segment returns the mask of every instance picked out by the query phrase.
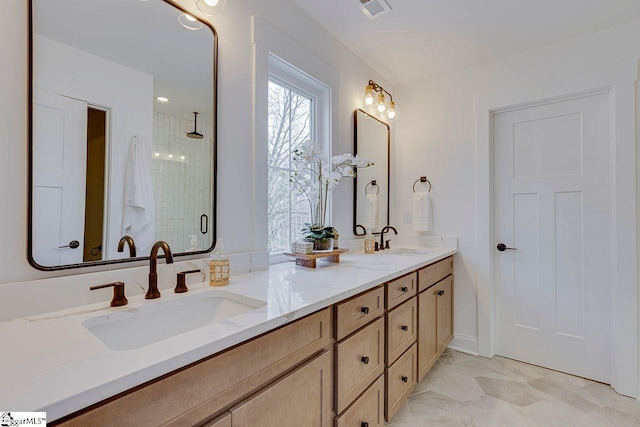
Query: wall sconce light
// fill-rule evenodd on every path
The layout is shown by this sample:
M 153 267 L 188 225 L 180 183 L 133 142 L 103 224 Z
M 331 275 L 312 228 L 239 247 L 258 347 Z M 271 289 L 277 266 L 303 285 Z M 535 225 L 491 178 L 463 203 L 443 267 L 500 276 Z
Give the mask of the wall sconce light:
M 391 94 L 381 86 L 372 80 L 369 80 L 368 84 L 365 89 L 364 98 L 364 102 L 365 106 L 371 108 L 375 107 L 379 113 L 386 113 L 387 118 L 392 121 L 396 116 L 396 107 Z M 390 103 L 387 105 L 385 94 L 389 96 Z
M 213 16 L 219 14 L 224 8 L 226 4 L 226 0 L 198 0 L 196 5 L 198 9 L 202 12 L 207 15 Z

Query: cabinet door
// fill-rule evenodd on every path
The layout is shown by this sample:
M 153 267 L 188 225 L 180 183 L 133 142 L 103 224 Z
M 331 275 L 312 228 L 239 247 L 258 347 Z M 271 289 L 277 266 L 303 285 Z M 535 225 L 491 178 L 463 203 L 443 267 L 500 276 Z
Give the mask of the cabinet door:
M 437 285 L 419 294 L 418 299 L 418 320 L 419 324 L 418 331 L 418 381 L 422 380 L 438 358 L 438 352 L 439 348 L 437 338 L 437 303 L 438 299 L 437 290 Z
M 441 354 L 453 338 L 453 275 L 451 275 L 436 286 L 437 292 L 437 338 L 438 350 Z
M 231 409 L 233 427 L 276 427 L 291 426 L 330 427 L 332 423 L 332 354 L 329 350 L 267 387 L 250 398 Z

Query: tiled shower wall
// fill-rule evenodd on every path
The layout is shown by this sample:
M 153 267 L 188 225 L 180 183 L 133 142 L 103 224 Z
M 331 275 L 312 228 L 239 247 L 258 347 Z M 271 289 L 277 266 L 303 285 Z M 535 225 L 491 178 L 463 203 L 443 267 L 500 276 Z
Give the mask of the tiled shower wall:
M 155 192 L 156 206 L 156 240 L 164 240 L 169 244 L 174 252 L 182 252 L 208 249 L 212 243 L 212 131 L 210 126 L 198 124 L 198 132 L 205 136 L 200 140 L 188 138 L 185 134 L 194 130 L 194 121 L 154 112 L 152 178 Z M 203 213 L 209 217 L 209 229 L 207 234 L 202 234 L 200 224 Z M 198 243 L 195 249 L 191 244 L 191 236 L 196 236 Z

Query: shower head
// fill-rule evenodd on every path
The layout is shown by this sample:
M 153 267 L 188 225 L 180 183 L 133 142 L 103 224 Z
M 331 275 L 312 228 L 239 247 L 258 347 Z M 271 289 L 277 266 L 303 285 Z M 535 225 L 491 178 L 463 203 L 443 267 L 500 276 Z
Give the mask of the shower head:
M 203 135 L 197 132 L 197 118 L 198 112 L 194 112 L 194 131 L 192 132 L 186 133 L 187 137 L 194 139 L 203 139 L 204 137 Z

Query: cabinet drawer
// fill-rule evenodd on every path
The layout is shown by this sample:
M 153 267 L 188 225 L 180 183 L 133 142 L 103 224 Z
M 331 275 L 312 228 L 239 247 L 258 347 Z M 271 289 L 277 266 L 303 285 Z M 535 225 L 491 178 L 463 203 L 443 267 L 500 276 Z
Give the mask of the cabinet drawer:
M 386 420 L 390 421 L 416 386 L 417 352 L 415 343 L 410 349 L 397 360 L 394 364 L 387 368 L 385 412 Z
M 384 288 L 380 287 L 344 302 L 336 305 L 336 319 L 335 323 L 336 333 L 336 339 L 340 340 L 384 314 Z
M 453 273 L 453 257 L 449 257 L 445 259 L 421 269 L 418 273 L 419 287 L 419 292 L 421 292 Z
M 408 349 L 417 340 L 417 298 L 414 297 L 387 313 L 386 334 L 387 338 L 386 345 L 386 357 L 387 365 L 390 365 Z
M 254 395 L 231 410 L 233 426 L 242 427 L 256 426 L 265 427 L 298 426 L 307 426 L 328 427 L 332 425 L 332 405 L 331 368 L 332 364 L 331 352 L 327 351 Z
M 370 325 L 336 345 L 336 401 L 337 413 L 341 413 L 350 404 L 384 371 L 384 353 L 385 327 L 383 318 L 380 318 Z
M 366 424 L 369 427 L 384 427 L 384 376 L 380 376 L 376 382 L 347 410 L 340 416 L 336 417 L 335 427 L 361 427 Z
M 386 286 L 386 304 L 388 311 L 410 298 L 416 294 L 417 290 L 417 273 L 415 272 L 388 283 Z
M 275 378 L 323 349 L 331 348 L 332 340 L 331 309 L 325 309 L 316 313 L 220 354 L 201 361 L 159 380 L 110 400 L 61 423 L 65 426 L 81 426 L 94 425 L 107 426 L 140 425 L 140 420 L 145 420 L 146 425 L 162 425 L 180 427 L 186 425 L 197 425 L 223 409 L 237 402 L 270 382 Z

